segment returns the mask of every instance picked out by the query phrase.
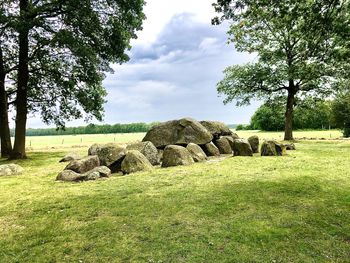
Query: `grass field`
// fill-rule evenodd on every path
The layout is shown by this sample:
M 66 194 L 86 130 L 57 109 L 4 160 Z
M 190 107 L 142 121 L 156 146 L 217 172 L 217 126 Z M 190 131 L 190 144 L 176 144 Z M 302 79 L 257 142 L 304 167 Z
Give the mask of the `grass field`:
M 157 169 L 153 172 L 139 173 L 127 176 L 115 176 L 107 180 L 79 183 L 63 183 L 54 181 L 57 174 L 65 166 L 57 162 L 66 152 L 72 150 L 75 141 L 71 142 L 71 148 L 57 148 L 53 150 L 31 151 L 29 160 L 17 162 L 27 170 L 23 176 L 0 178 L 0 262 L 201 262 L 350 262 L 350 142 L 345 140 L 317 141 L 302 140 L 296 143 L 297 150 L 284 157 L 232 157 L 220 162 L 210 162 L 184 167 Z M 142 138 L 141 133 L 117 138 L 121 143 Z M 264 139 L 280 135 L 272 133 L 258 133 Z M 84 153 L 87 149 L 86 145 L 74 150 Z M 305 137 L 316 138 L 315 132 L 309 132 Z M 239 136 L 246 137 L 254 132 L 243 132 Z M 100 136 L 98 141 L 103 143 L 107 138 Z M 319 138 L 327 137 L 322 133 Z M 8 162 L 3 159 L 0 164 Z
M 123 134 L 109 134 L 87 135 L 83 135 L 51 136 L 39 136 L 27 137 L 27 145 L 28 149 L 32 150 L 49 149 L 61 149 L 75 147 L 87 147 L 94 143 L 101 143 L 114 142 L 123 144 L 135 141 L 140 141 L 144 137 L 145 133 L 127 133 Z M 323 138 L 328 139 L 333 139 L 340 138 L 342 135 L 341 131 L 337 130 L 324 131 L 297 131 L 294 133 L 296 139 L 309 138 L 314 138 L 319 139 Z M 257 134 L 261 138 L 271 138 L 279 140 L 283 140 L 283 132 L 268 132 L 246 131 L 238 131 L 239 136 L 243 138 L 248 138 L 249 136 Z

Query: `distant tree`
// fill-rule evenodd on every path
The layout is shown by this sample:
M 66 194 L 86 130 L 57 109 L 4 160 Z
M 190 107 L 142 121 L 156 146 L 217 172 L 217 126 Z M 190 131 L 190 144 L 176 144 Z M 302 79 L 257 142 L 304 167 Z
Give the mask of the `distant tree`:
M 64 127 L 66 120 L 83 117 L 85 112 L 87 118 L 95 117 L 98 121 L 102 119 L 103 105 L 106 92 L 102 85 L 105 72 L 111 72 L 110 63 L 122 63 L 128 60 L 125 50 L 130 48 L 130 38 L 136 38 L 135 31 L 140 30 L 144 16 L 143 11 L 144 0 L 138 0 L 84 0 L 80 1 L 62 0 L 19 0 L 15 1 L 4 0 L 2 4 L 1 26 L 9 28 L 16 32 L 15 37 L 9 34 L 4 36 L 6 43 L 11 43 L 13 51 L 18 53 L 18 71 L 8 76 L 15 88 L 14 104 L 16 111 L 16 120 L 15 141 L 12 153 L 12 158 L 25 158 L 25 137 L 27 117 L 28 112 L 39 112 L 46 123 L 53 123 L 59 127 Z
M 218 92 L 226 96 L 224 103 L 235 101 L 238 106 L 249 104 L 252 99 L 264 100 L 285 97 L 285 140 L 293 140 L 293 117 L 294 109 L 297 100 L 306 96 L 325 97 L 332 93 L 334 85 L 342 76 L 339 72 L 346 62 L 343 58 L 347 48 L 345 44 L 346 33 L 338 34 L 341 30 L 348 32 L 349 0 L 286 0 L 282 1 L 268 0 L 217 0 L 213 7 L 223 16 L 213 19 L 213 24 L 218 24 L 226 20 L 230 20 L 229 41 L 234 43 L 238 51 L 257 54 L 257 61 L 253 63 L 228 67 L 225 71 L 225 77 L 217 86 Z
M 283 130 L 284 126 L 284 108 L 282 103 L 265 103 L 257 109 L 257 110 L 254 114 L 251 119 L 250 125 L 255 129 L 257 130 L 270 131 L 279 131 Z
M 332 105 L 332 116 L 337 126 L 343 129 L 344 138 L 345 137 L 350 137 L 350 92 L 346 92 L 346 93 L 339 94 L 334 101 Z

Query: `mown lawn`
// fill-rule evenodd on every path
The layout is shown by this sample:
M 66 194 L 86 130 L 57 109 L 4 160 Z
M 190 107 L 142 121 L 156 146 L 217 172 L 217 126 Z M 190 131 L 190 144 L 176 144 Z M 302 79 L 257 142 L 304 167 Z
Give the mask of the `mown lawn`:
M 78 183 L 63 183 L 55 181 L 56 174 L 65 166 L 57 162 L 64 152 L 30 152 L 31 159 L 19 163 L 26 169 L 26 174 L 18 177 L 0 178 L 0 262 L 236 262 L 350 262 L 350 141 L 304 141 L 296 144 L 298 150 L 284 157 L 240 157 L 228 158 L 221 162 L 211 162 L 190 166 L 156 170 L 150 173 L 139 173 L 123 177 L 117 176 L 101 181 Z

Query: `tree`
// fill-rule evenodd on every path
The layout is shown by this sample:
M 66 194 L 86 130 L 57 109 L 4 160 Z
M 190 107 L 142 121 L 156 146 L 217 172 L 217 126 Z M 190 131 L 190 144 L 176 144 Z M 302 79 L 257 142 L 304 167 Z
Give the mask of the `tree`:
M 248 64 L 228 67 L 225 71 L 225 78 L 219 82 L 217 88 L 219 93 L 226 96 L 224 103 L 236 101 L 237 106 L 249 104 L 252 99 L 272 100 L 276 98 L 285 98 L 285 140 L 293 140 L 293 117 L 294 109 L 297 100 L 306 96 L 323 97 L 329 96 L 333 91 L 333 85 L 341 75 L 337 73 L 342 67 L 340 59 L 344 48 L 342 38 L 337 32 L 341 27 L 348 27 L 346 23 L 349 7 L 349 0 L 287 0 L 283 1 L 267 0 L 218 0 L 214 7 L 223 16 L 213 19 L 213 23 L 217 24 L 226 20 L 230 20 L 229 41 L 234 43 L 238 51 L 257 54 L 257 62 Z
M 345 137 L 350 137 L 350 92 L 345 92 L 347 93 L 342 93 L 337 96 L 332 105 L 332 115 L 335 122 L 337 126 L 343 129 L 344 138 Z
M 103 105 L 106 92 L 102 85 L 105 72 L 111 72 L 110 63 L 123 63 L 129 60 L 125 50 L 130 48 L 130 39 L 136 38 L 135 32 L 141 28 L 144 17 L 143 10 L 144 0 L 84 0 L 80 1 L 60 0 L 20 0 L 18 1 L 8 1 L 7 12 L 4 21 L 13 21 L 11 27 L 17 34 L 17 39 L 13 48 L 18 50 L 18 71 L 8 77 L 16 85 L 14 105 L 16 110 L 16 119 L 15 142 L 11 158 L 25 158 L 25 136 L 27 117 L 28 112 L 39 112 L 46 123 L 53 123 L 60 127 L 64 127 L 66 120 L 84 117 L 91 120 L 92 116 L 101 121 L 103 115 Z

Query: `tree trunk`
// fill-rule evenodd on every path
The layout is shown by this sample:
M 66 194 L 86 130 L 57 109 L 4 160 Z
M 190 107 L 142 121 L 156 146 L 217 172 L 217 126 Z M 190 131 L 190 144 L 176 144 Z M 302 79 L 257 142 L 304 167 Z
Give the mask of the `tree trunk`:
M 1 149 L 1 157 L 8 157 L 10 154 L 12 150 L 12 145 L 11 141 L 9 125 L 8 112 L 8 105 L 7 96 L 5 88 L 5 80 L 6 76 L 1 45 L 0 48 L 0 127 Z
M 16 118 L 15 141 L 13 150 L 11 155 L 11 159 L 22 159 L 26 158 L 25 146 L 26 138 L 27 108 L 27 100 L 28 86 L 29 74 L 28 65 L 29 43 L 28 39 L 29 33 L 29 29 L 25 19 L 26 13 L 28 9 L 28 0 L 20 0 L 20 9 L 22 21 L 23 22 L 21 30 L 19 32 L 19 60 L 17 92 L 16 100 L 15 104 L 17 113 Z
M 290 90 L 288 91 L 287 106 L 286 104 L 285 120 L 285 131 L 284 140 L 294 140 L 293 135 L 293 116 L 294 108 L 295 96 L 295 92 Z

